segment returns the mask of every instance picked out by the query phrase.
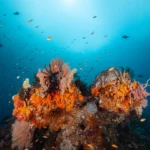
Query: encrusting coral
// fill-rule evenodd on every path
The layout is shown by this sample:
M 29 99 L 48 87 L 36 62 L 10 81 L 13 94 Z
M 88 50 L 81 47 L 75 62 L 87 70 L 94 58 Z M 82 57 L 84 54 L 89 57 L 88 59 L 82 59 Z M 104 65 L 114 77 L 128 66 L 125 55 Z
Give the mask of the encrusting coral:
M 121 73 L 121 72 L 116 75 L 116 78 L 110 78 L 112 77 L 111 73 L 112 74 L 113 69 L 112 67 L 109 75 L 109 69 L 105 78 L 107 79 L 107 83 L 103 82 L 102 85 L 99 81 L 103 80 L 97 78 L 97 80 L 94 85 L 96 86 L 92 87 L 92 94 L 97 97 L 99 97 L 99 101 L 100 107 L 101 107 L 107 110 L 115 112 L 121 112 L 127 114 L 128 114 L 133 110 L 134 110 L 138 113 L 137 114 L 141 115 L 142 111 L 142 109 L 146 107 L 147 105 L 147 101 L 145 98 L 150 95 L 150 94 L 146 92 L 145 88 L 139 83 L 135 81 L 133 82 L 132 83 L 127 72 Z M 109 76 L 109 82 L 107 76 Z M 99 84 L 96 84 L 97 81 Z M 114 69 L 115 71 L 117 70 L 115 69 Z

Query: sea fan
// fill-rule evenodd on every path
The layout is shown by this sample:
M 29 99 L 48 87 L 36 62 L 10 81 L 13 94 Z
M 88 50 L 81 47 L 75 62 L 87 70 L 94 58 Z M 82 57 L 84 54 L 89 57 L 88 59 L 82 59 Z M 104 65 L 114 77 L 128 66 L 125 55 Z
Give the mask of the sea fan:
M 63 64 L 63 60 L 62 60 L 58 58 L 59 59 L 53 59 L 50 64 L 51 72 L 54 73 L 60 72 Z
M 35 128 L 33 126 L 32 129 L 29 123 L 24 121 L 20 122 L 16 120 L 14 124 L 12 124 L 12 147 L 11 145 L 12 149 L 13 149 L 17 147 L 18 149 L 19 150 L 24 150 L 26 148 L 32 148 L 32 140 Z
M 36 76 L 39 78 L 41 87 L 42 87 L 42 93 L 47 93 L 54 92 L 60 90 L 62 95 L 65 91 L 65 90 L 69 89 L 71 84 L 73 80 L 73 77 L 77 70 L 76 69 L 70 70 L 68 65 L 67 64 L 63 64 L 63 61 L 60 59 L 53 59 L 47 68 L 45 65 L 45 70 L 39 70 Z
M 128 74 L 132 80 L 134 77 L 134 72 L 131 68 L 127 67 L 128 68 L 120 67 L 121 68 L 121 72 L 124 73 L 128 73 Z
M 65 90 L 69 89 L 71 84 L 73 80 L 74 74 L 75 74 L 77 70 L 75 69 L 71 70 L 72 71 L 69 70 L 66 75 L 65 73 L 65 77 L 64 75 L 63 77 L 60 81 L 60 83 L 59 87 L 61 91 L 61 95 L 62 94 L 66 91 Z
M 137 83 L 137 84 L 136 88 L 133 88 L 132 90 L 132 94 L 135 100 L 143 99 L 148 96 L 150 95 L 144 88 L 141 84 Z
M 49 79 L 50 73 L 46 70 L 40 70 L 40 68 L 36 76 L 39 78 L 40 82 L 40 84 L 44 90 L 44 91 L 48 90 L 48 89 L 50 85 Z

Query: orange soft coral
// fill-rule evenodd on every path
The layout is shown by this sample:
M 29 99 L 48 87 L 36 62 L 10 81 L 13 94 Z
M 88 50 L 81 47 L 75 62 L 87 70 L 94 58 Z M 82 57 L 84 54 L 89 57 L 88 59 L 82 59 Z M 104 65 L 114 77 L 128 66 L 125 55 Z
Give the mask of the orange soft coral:
M 103 85 L 99 85 L 99 86 L 92 88 L 92 94 L 95 96 L 99 97 L 101 103 L 100 106 L 101 107 L 107 110 L 117 112 L 122 112 L 126 114 L 129 114 L 131 110 L 139 110 L 139 108 L 142 109 L 143 105 L 144 98 L 148 96 L 148 94 L 140 84 L 135 81 L 133 83 L 129 83 L 123 82 L 119 80 L 114 80 L 116 81 L 112 81 Z
M 92 90 L 92 94 L 99 97 L 101 101 L 101 103 L 100 107 L 103 107 L 105 109 L 110 110 L 108 111 L 120 112 L 120 111 L 126 114 L 128 114 L 130 110 L 131 106 L 131 98 L 130 94 L 131 90 L 130 89 L 130 85 L 126 83 L 117 81 L 112 81 L 108 83 L 94 88 Z
M 65 121 L 68 113 L 71 114 L 76 112 L 76 107 L 75 107 L 77 103 L 82 101 L 83 100 L 83 96 L 82 96 L 77 88 L 72 84 L 69 90 L 65 91 L 66 92 L 62 95 L 60 91 L 56 91 L 52 93 L 49 93 L 46 97 L 42 97 L 44 96 L 40 94 L 40 90 L 39 88 L 35 89 L 29 100 L 27 102 L 27 106 L 26 103 L 22 100 L 20 100 L 19 95 L 15 95 L 13 98 L 14 102 L 15 109 L 14 107 L 13 115 L 17 117 L 19 121 L 20 120 L 23 120 L 28 121 L 37 127 L 41 128 L 45 126 L 49 126 L 52 129 L 58 129 L 64 126 Z M 53 127 L 55 126 L 55 122 L 58 124 L 57 127 Z
M 17 117 L 19 121 L 24 120 L 26 121 L 30 118 L 31 112 L 29 108 L 28 106 L 27 108 L 25 101 L 20 100 L 19 95 L 14 95 L 16 96 L 13 96 L 14 105 L 15 109 L 13 111 L 13 115 Z

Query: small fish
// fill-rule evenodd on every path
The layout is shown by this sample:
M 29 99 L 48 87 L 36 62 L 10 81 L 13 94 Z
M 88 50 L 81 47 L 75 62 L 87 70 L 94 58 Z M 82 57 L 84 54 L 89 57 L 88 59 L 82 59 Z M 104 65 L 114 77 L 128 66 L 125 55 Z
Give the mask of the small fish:
M 86 37 L 81 38 L 84 39 L 86 39 Z
M 94 34 L 94 30 L 91 34 L 92 36 Z
M 141 117 L 140 122 L 142 122 L 146 121 L 146 118 L 142 118 Z
M 17 12 L 12 13 L 15 15 L 19 15 L 21 13 Z
M 114 67 L 110 68 L 107 70 L 111 71 L 115 69 Z
M 43 138 L 47 139 L 48 137 L 44 135 Z
M 118 146 L 115 144 L 110 145 L 114 148 L 118 149 Z
M 83 70 L 81 67 L 80 70 Z
M 52 36 L 49 36 L 49 38 L 48 36 L 46 40 L 51 40 L 52 38 Z
M 18 79 L 21 77 L 19 76 L 15 77 Z
M 29 20 L 28 23 L 30 23 L 34 20 Z
M 97 18 L 97 16 L 93 16 L 93 18 Z
M 91 149 L 94 149 L 93 145 L 91 144 L 90 144 L 85 145 Z
M 122 38 L 125 39 L 129 38 L 129 36 L 125 35 L 123 35 Z
M 38 26 L 34 27 L 36 28 L 40 27 Z
M 142 75 L 138 75 L 139 79 L 140 78 L 144 77 Z

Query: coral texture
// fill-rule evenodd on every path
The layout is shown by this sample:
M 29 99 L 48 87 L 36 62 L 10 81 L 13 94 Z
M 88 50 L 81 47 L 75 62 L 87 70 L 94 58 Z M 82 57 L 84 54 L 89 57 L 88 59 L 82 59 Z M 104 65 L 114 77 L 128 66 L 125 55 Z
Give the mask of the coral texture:
M 124 75 L 119 78 L 116 78 L 116 80 L 113 80 L 104 84 L 99 85 L 92 88 L 92 94 L 95 96 L 99 97 L 99 99 L 100 107 L 101 107 L 107 110 L 117 112 L 122 112 L 126 114 L 129 114 L 132 110 L 136 110 L 139 115 L 143 114 L 142 113 L 142 109 L 146 107 L 147 105 L 147 100 L 144 99 L 148 96 L 150 96 L 149 95 L 141 84 L 135 81 L 133 82 L 126 82 L 130 80 L 129 77 L 129 76 L 126 72 Z
M 16 116 L 19 121 L 23 121 L 21 120 L 27 121 L 31 123 L 35 126 L 41 128 L 46 126 L 50 127 L 50 129 L 58 130 L 59 128 L 63 128 L 65 123 L 68 119 L 66 119 L 70 117 L 76 112 L 78 108 L 76 107 L 82 100 L 83 102 L 83 97 L 80 92 L 76 87 L 74 83 L 72 82 L 73 80 L 74 73 L 76 72 L 76 68 L 70 71 L 69 67 L 67 64 L 63 64 L 63 61 L 59 59 L 55 59 L 57 60 L 52 60 L 50 66 L 49 64 L 49 68 L 45 67 L 45 70 L 39 70 L 37 74 L 38 79 L 39 78 L 41 86 L 40 88 L 30 87 L 30 95 L 26 96 L 25 100 L 17 94 L 18 95 L 13 96 L 14 106 L 13 115 Z
M 30 124 L 29 123 L 24 121 L 20 122 L 16 120 L 14 124 L 12 124 L 12 148 L 13 150 L 16 146 L 18 149 L 18 150 L 22 150 L 30 148 L 32 148 L 32 140 L 34 133 L 34 128 L 31 128 Z
M 96 79 L 93 84 L 89 87 L 79 79 L 75 81 L 74 76 L 77 70 L 76 69 L 70 70 L 69 66 L 60 59 L 53 59 L 50 64 L 43 69 L 40 69 L 36 75 L 36 78 L 33 85 L 30 85 L 28 79 L 26 79 L 18 94 L 13 96 L 14 107 L 13 114 L 18 120 L 12 125 L 12 148 L 20 150 L 28 149 L 32 149 L 32 139 L 34 137 L 33 143 L 34 149 L 54 149 L 69 150 L 84 149 L 88 150 L 91 149 L 102 150 L 104 146 L 107 149 L 111 149 L 112 146 L 120 148 L 117 142 L 120 137 L 118 137 L 119 129 L 126 125 L 133 117 L 134 119 L 142 115 L 143 108 L 144 108 L 148 105 L 146 98 L 150 95 L 146 90 L 149 79 L 145 85 L 143 85 L 138 82 L 133 80 L 128 72 L 119 70 L 113 67 L 103 72 Z M 36 131 L 33 137 L 34 130 L 36 127 Z M 118 126 L 122 124 L 122 127 Z

